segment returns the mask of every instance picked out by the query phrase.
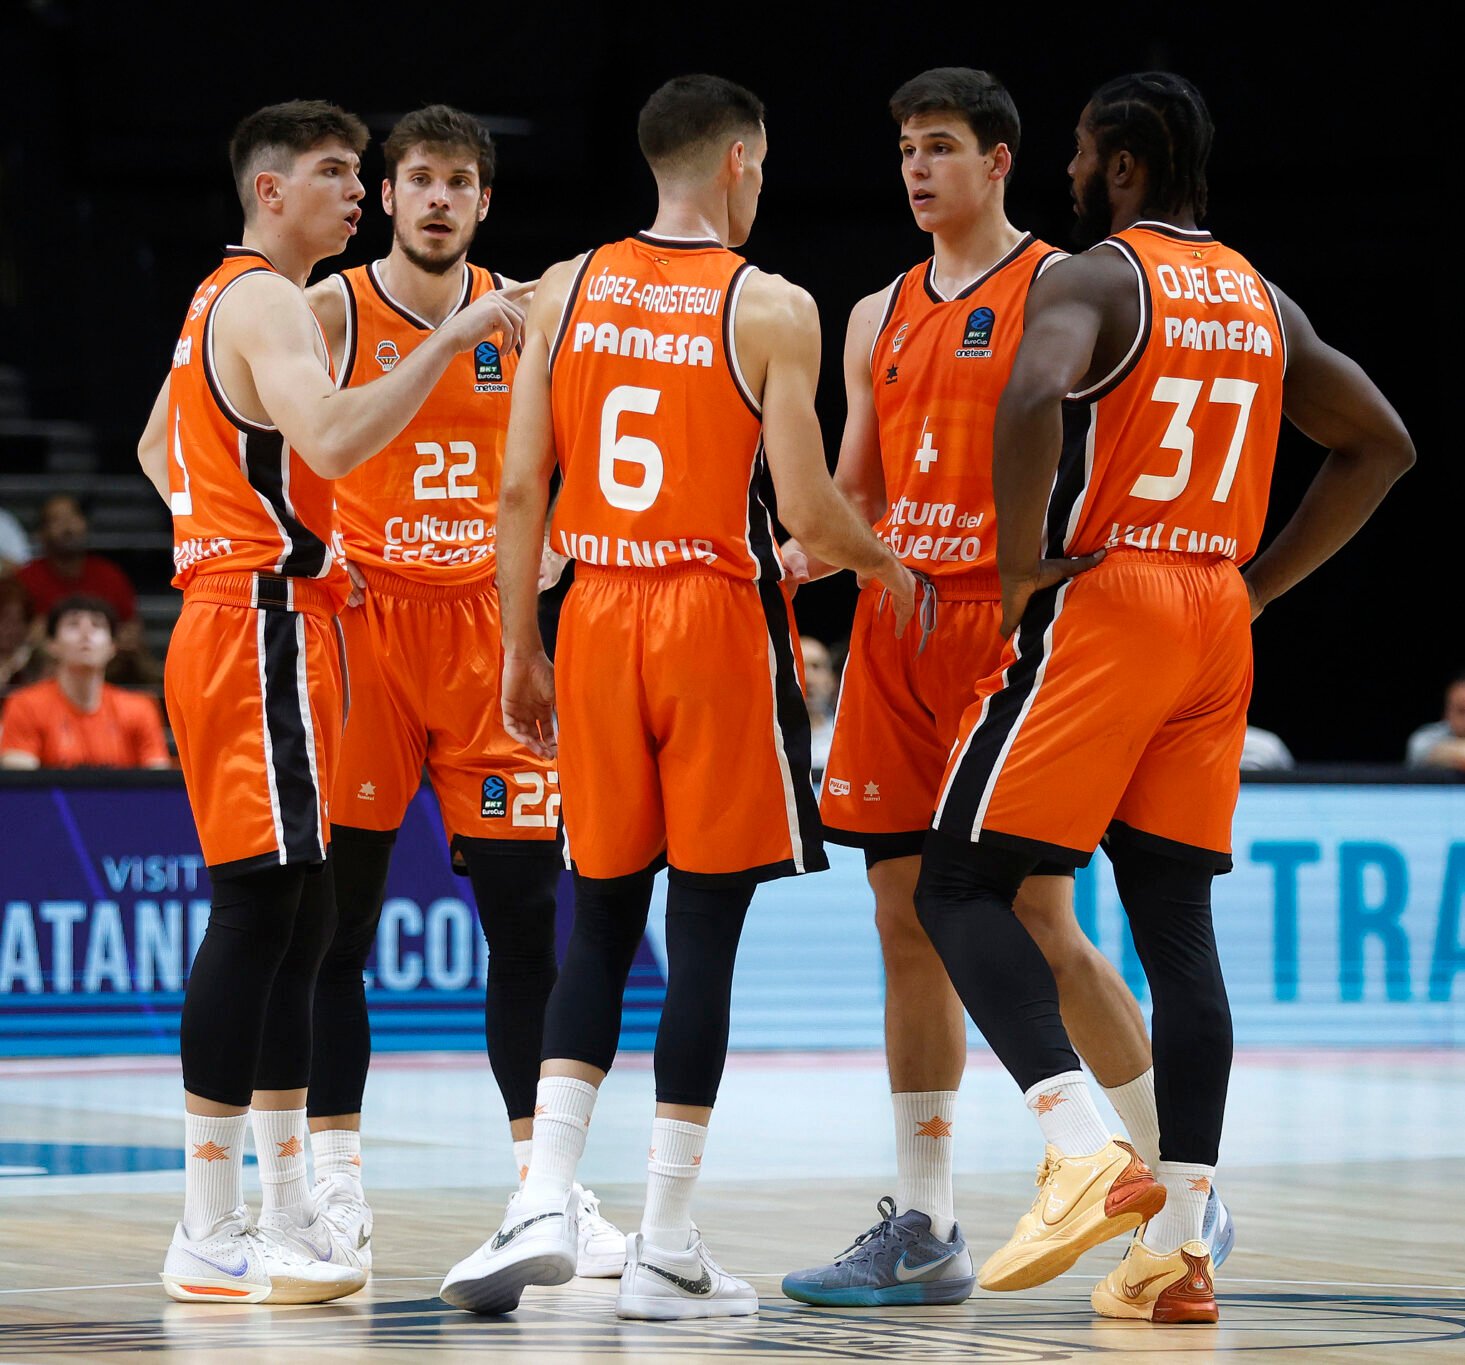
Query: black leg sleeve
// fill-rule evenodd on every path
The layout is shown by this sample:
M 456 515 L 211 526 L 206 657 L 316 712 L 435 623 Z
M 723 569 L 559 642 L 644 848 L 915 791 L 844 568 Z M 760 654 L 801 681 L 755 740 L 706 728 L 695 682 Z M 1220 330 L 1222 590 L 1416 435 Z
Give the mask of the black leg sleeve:
M 335 931 L 320 967 L 314 998 L 312 1063 L 308 1110 L 312 1118 L 360 1113 L 371 1052 L 371 1040 L 363 973 L 376 937 L 396 831 L 381 832 L 334 826 L 329 860 L 333 872 L 337 915 Z
M 275 974 L 262 1037 L 256 1090 L 290 1090 L 308 1087 L 312 1063 L 312 1016 L 318 970 L 336 927 L 336 911 L 331 862 L 309 868 L 304 879 L 290 944 Z
M 256 1087 L 273 985 L 292 941 L 307 870 L 297 865 L 287 865 L 234 876 L 214 877 L 210 920 L 189 974 L 182 1014 L 180 1045 L 184 1085 L 188 1092 L 225 1105 L 247 1106 Z
M 485 1033 L 488 1057 L 511 1121 L 533 1116 L 546 1008 L 557 974 L 555 947 L 556 894 L 564 859 L 558 842 L 528 844 L 509 853 L 491 850 L 483 841 L 460 839 L 456 844 L 464 858 L 475 896 L 479 918 L 489 950 L 485 1004 Z
M 658 1103 L 711 1107 L 715 1102 L 725 1064 L 729 1033 L 730 995 L 737 948 L 755 883 L 711 889 L 684 884 L 674 868 L 669 874 L 666 929 L 668 984 L 655 1049 L 656 1096 Z
M 618 1047 L 624 990 L 634 957 L 644 934 L 655 872 L 649 869 L 615 879 L 591 879 L 575 874 L 575 921 L 562 969 L 552 991 L 545 1017 L 542 1050 L 544 1058 L 580 1061 L 608 1072 Z
M 1114 867 L 1116 882 L 1153 998 L 1152 1041 L 1161 1156 L 1165 1160 L 1210 1165 L 1217 1163 L 1233 1049 L 1232 1021 L 1213 931 L 1211 908 L 1212 868 L 1139 847 L 1114 837 L 1105 845 Z
M 1080 1067 L 1061 1020 L 1057 987 L 1051 969 L 1012 908 L 1019 885 L 1037 863 L 1037 858 L 984 844 L 973 844 L 933 830 L 928 833 L 915 898 L 918 915 L 969 1014 L 1022 1091 L 1052 1076 Z

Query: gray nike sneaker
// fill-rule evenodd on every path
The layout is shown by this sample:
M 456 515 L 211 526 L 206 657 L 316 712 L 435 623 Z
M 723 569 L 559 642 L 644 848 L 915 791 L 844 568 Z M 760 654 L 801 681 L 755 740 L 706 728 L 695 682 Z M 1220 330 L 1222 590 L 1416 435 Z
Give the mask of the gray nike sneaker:
M 579 1198 L 573 1189 L 559 1200 L 545 1204 L 531 1204 L 520 1191 L 510 1197 L 503 1223 L 495 1235 L 448 1271 L 438 1294 L 450 1305 L 479 1314 L 503 1314 L 515 1310 L 527 1285 L 562 1285 L 574 1276 L 577 1255 Z
M 650 1245 L 639 1232 L 626 1239 L 626 1263 L 615 1305 L 616 1316 L 623 1319 L 662 1320 L 752 1315 L 758 1313 L 758 1295 L 750 1284 L 727 1273 L 715 1262 L 694 1227 L 694 1244 L 683 1252 Z
M 955 1304 L 967 1300 L 975 1284 L 974 1266 L 958 1225 L 953 1227 L 951 1240 L 945 1243 L 932 1234 L 929 1215 L 912 1209 L 896 1217 L 895 1201 L 886 1195 L 877 1204 L 882 1220 L 864 1233 L 831 1264 L 785 1275 L 781 1289 L 789 1298 L 812 1305 L 849 1307 L 912 1304 Z

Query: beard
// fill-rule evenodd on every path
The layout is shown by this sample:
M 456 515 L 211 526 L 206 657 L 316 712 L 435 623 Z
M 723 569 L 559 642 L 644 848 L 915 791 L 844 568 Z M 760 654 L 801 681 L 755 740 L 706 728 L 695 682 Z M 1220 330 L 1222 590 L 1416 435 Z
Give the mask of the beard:
M 399 224 L 394 220 L 393 230 L 395 242 L 407 259 L 417 268 L 431 275 L 445 275 L 459 266 L 464 259 L 476 233 L 477 224 L 473 232 L 457 251 L 441 256 L 427 253 L 414 246 L 407 238 Z
M 1080 249 L 1087 249 L 1111 235 L 1113 228 L 1113 210 L 1106 180 L 1096 172 L 1084 184 L 1075 187 L 1077 214 L 1072 233 L 1073 242 Z

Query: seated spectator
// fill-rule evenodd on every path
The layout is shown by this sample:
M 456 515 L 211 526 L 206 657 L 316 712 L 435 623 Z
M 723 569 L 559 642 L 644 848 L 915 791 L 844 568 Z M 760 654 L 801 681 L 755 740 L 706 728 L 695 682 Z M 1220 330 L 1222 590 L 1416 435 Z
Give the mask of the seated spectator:
M 22 525 L 14 515 L 4 508 L 0 508 L 0 575 L 8 573 L 26 563 L 31 557 L 29 539 Z
M 169 768 L 170 760 L 157 705 L 153 698 L 130 693 L 104 683 L 105 668 L 113 655 L 115 618 L 111 605 L 102 599 L 74 596 L 54 604 L 46 619 L 47 644 L 56 664 L 55 677 L 12 692 L 0 714 L 0 766 L 16 769 L 88 766 Z
M 837 682 L 830 650 L 819 640 L 806 636 L 802 640 L 806 701 L 811 727 L 811 767 L 821 773 L 827 762 L 832 736 Z
M 1282 739 L 1275 733 L 1249 725 L 1246 727 L 1244 743 L 1240 764 L 1241 771 L 1285 771 L 1295 767 L 1295 760 Z
M 124 572 L 108 558 L 87 552 L 88 522 L 79 501 L 70 494 L 54 494 L 42 504 L 37 534 L 40 555 L 16 573 L 29 594 L 34 611 L 45 617 L 61 599 L 82 594 L 104 600 L 111 606 L 116 624 L 114 661 L 107 674 L 111 681 L 133 684 L 157 683 L 162 678 L 162 668 L 149 652 L 143 639 L 134 588 Z
M 1445 693 L 1443 719 L 1420 727 L 1410 737 L 1407 743 L 1406 762 L 1409 767 L 1427 767 L 1448 768 L 1465 771 L 1465 672 L 1459 672 L 1448 682 Z
M 35 680 L 41 676 L 44 661 L 36 648 L 30 627 L 31 611 L 29 600 L 25 590 L 13 576 L 0 577 L 0 693 Z

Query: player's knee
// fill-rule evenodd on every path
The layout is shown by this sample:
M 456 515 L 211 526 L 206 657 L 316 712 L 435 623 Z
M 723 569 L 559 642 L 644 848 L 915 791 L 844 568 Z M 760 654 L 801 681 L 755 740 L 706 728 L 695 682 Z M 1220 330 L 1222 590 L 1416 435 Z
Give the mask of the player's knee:
M 304 874 L 298 867 L 284 866 L 233 876 L 214 877 L 209 932 L 265 960 L 282 961 L 290 947 L 294 932 Z

